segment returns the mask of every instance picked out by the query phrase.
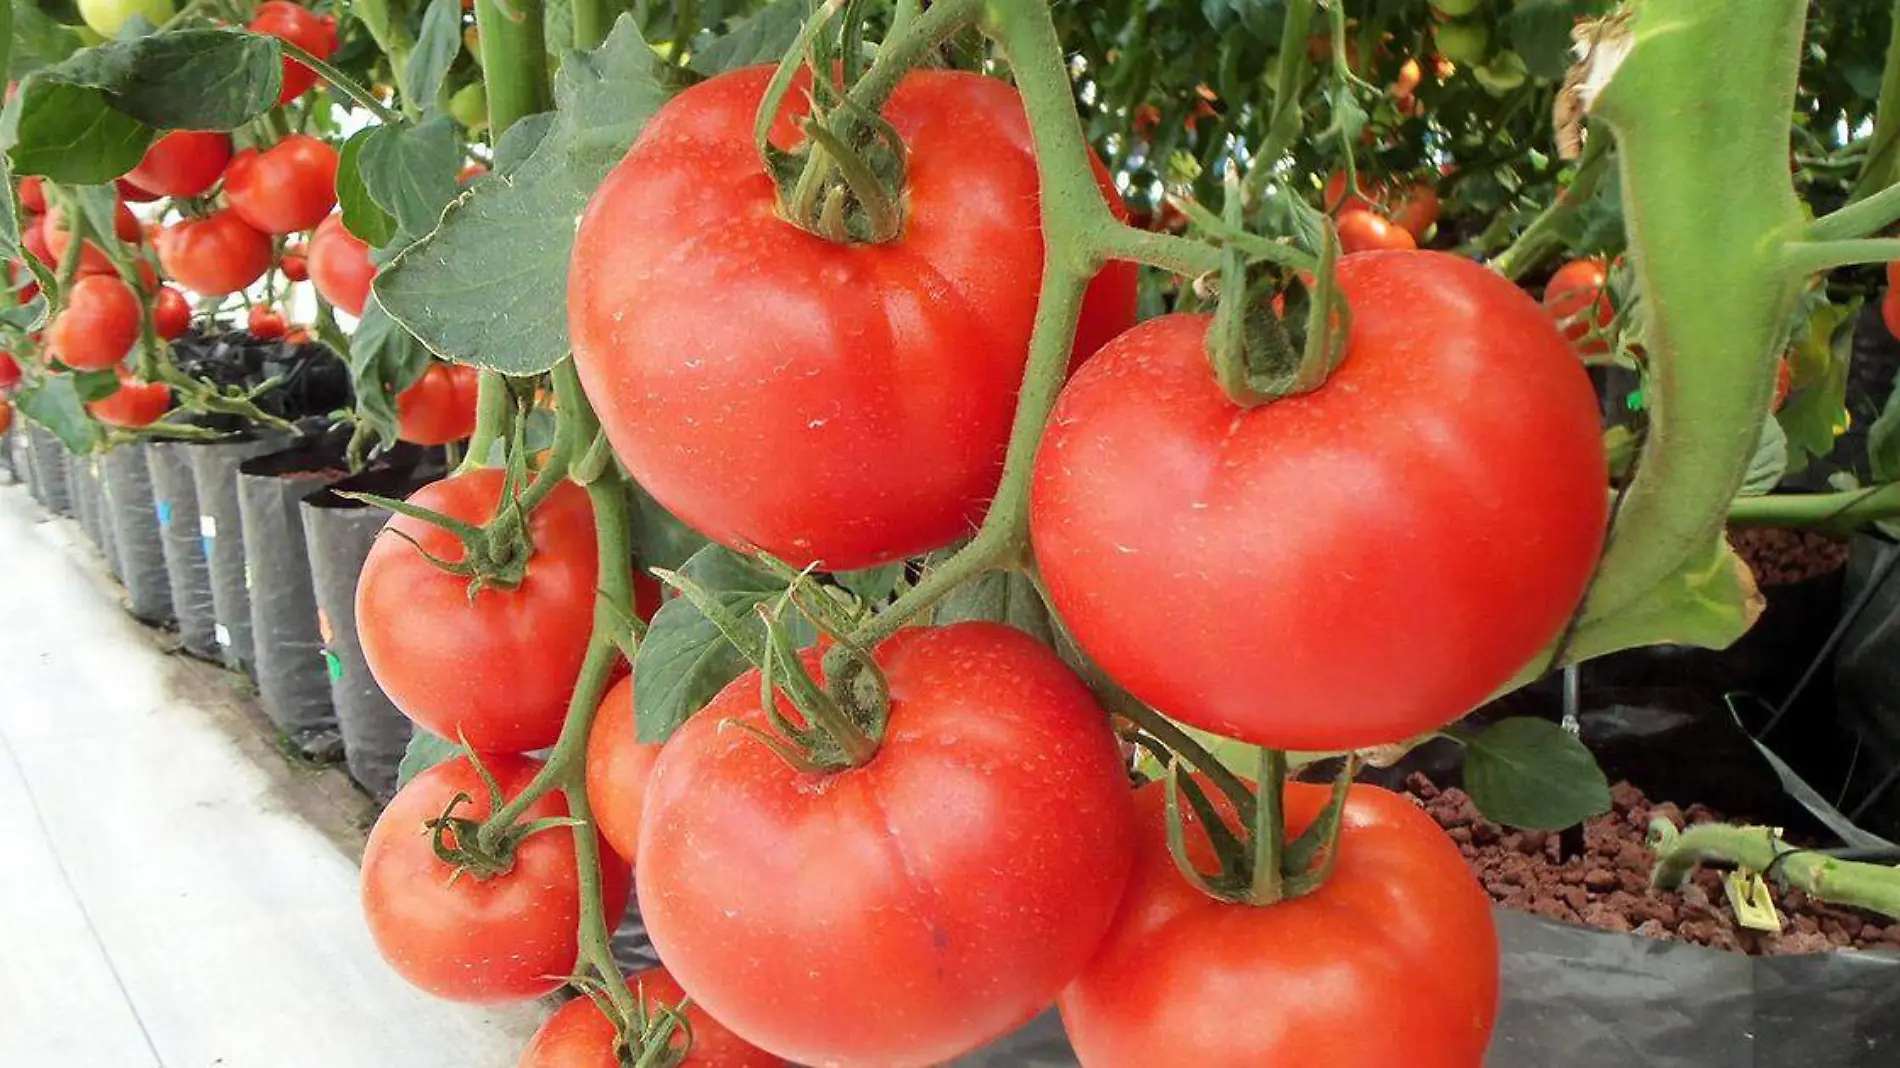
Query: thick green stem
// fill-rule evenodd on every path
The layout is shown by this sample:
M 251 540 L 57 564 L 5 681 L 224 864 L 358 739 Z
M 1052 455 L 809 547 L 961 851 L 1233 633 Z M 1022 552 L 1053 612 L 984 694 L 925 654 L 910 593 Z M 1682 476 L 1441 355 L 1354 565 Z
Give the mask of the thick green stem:
M 487 465 L 495 444 L 506 436 L 512 410 L 506 379 L 500 372 L 483 371 L 479 374 L 476 413 L 476 420 L 460 470 L 467 471 Z
M 1805 279 L 1790 268 L 1781 247 L 1800 236 L 1806 223 L 1785 167 L 1806 8 L 1799 3 L 1712 5 L 1700 0 L 1651 0 L 1632 8 L 1633 47 L 1595 103 L 1594 115 L 1614 127 L 1632 255 L 1650 313 L 1644 341 L 1650 363 L 1647 443 L 1587 605 L 1584 628 L 1638 602 L 1717 537 L 1744 476 L 1771 399 L 1778 345 Z
M 1873 523 L 1900 517 L 1900 482 L 1848 491 L 1818 494 L 1780 494 L 1737 498 L 1730 506 L 1729 522 L 1737 525 L 1812 528 L 1847 534 Z
M 359 105 L 371 111 L 384 124 L 400 123 L 401 117 L 386 107 L 369 91 L 355 82 L 336 68 L 291 42 L 278 40 L 279 47 L 284 53 L 315 72 L 334 89 L 343 93 Z
M 1865 238 L 1821 241 L 1792 241 L 1782 247 L 1782 261 L 1789 274 L 1805 276 L 1844 266 L 1879 263 L 1900 259 L 1900 238 Z
M 1258 200 L 1278 160 L 1299 136 L 1303 118 L 1302 99 L 1307 71 L 1306 46 L 1316 9 L 1315 0 L 1291 0 L 1287 3 L 1274 82 L 1273 109 L 1268 131 L 1257 153 L 1247 180 L 1251 197 Z
M 1285 894 L 1285 875 L 1283 861 L 1286 849 L 1285 833 L 1284 792 L 1288 769 L 1288 759 L 1285 751 L 1263 748 L 1260 752 L 1256 813 L 1253 828 L 1253 867 L 1250 903 L 1256 906 L 1270 906 L 1282 900 Z
M 415 42 L 406 22 L 400 18 L 393 17 L 387 0 L 349 0 L 350 11 L 367 29 L 380 50 L 387 56 L 405 112 L 419 117 L 422 102 L 413 101 L 406 82 L 409 57 L 413 53 Z
M 1879 93 L 1874 133 L 1850 198 L 1850 204 L 1895 186 L 1900 180 L 1900 1 L 1893 4 L 1889 41 Z
M 489 115 L 491 143 L 498 143 L 502 134 L 518 119 L 552 108 L 544 29 L 544 5 L 541 0 L 510 0 L 506 7 L 494 0 L 476 0 L 476 14 Z
M 589 52 L 603 43 L 611 31 L 616 17 L 625 8 L 611 0 L 572 0 L 571 9 L 575 49 Z
M 1557 225 L 1582 207 L 1594 194 L 1602 178 L 1609 170 L 1609 138 L 1605 132 L 1590 139 L 1570 184 L 1558 192 L 1556 197 L 1508 247 L 1491 261 L 1491 268 L 1514 282 L 1536 267 L 1563 244 L 1554 234 Z
M 1900 219 L 1900 184 L 1895 184 L 1876 194 L 1816 220 L 1810 224 L 1805 235 L 1810 242 L 1826 242 L 1870 236 Z
M 979 20 L 985 6 L 985 0 L 937 0 L 927 12 L 902 20 L 882 45 L 872 65 L 850 92 L 851 101 L 867 111 L 878 111 L 907 73 L 918 65 L 927 54 Z
M 1666 819 L 1652 822 L 1649 836 L 1658 858 L 1650 880 L 1655 887 L 1679 886 L 1699 865 L 1712 862 L 1742 868 L 1755 873 L 1773 872 L 1778 878 L 1822 901 L 1861 908 L 1900 919 L 1900 868 L 1836 859 L 1819 853 L 1794 849 L 1769 829 L 1703 823 L 1680 831 Z

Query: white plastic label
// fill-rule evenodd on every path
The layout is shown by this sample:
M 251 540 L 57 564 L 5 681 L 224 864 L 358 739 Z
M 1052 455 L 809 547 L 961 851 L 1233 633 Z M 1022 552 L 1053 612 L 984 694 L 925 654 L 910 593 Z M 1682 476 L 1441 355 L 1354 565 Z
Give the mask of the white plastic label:
M 228 628 L 223 623 L 218 623 L 214 625 L 214 636 L 217 643 L 221 646 L 230 646 L 232 643 L 232 637 Z
M 199 517 L 199 527 L 201 538 L 215 538 L 217 533 L 216 517 L 202 513 Z

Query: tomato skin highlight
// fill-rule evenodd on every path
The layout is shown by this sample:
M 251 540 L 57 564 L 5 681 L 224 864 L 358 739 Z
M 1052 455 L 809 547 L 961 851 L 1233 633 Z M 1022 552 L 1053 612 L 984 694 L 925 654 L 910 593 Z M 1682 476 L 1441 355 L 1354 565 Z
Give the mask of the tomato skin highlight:
M 616 1036 L 613 1024 L 588 997 L 574 998 L 548 1019 L 526 1049 L 516 1068 L 622 1068 L 612 1049 Z M 679 1068 L 782 1068 L 787 1062 L 748 1045 L 712 1018 L 697 1004 L 688 1004 L 683 1014 L 691 1028 L 693 1046 Z M 662 1007 L 678 1008 L 687 998 L 679 986 L 663 968 L 653 968 L 628 977 L 629 985 L 654 1014 Z
M 1500 960 L 1490 900 L 1438 826 L 1407 799 L 1372 786 L 1354 785 L 1347 798 L 1338 866 L 1324 885 L 1312 894 L 1264 908 L 1226 903 L 1210 898 L 1179 875 L 1166 845 L 1165 787 L 1156 782 L 1137 791 L 1139 834 L 1134 872 L 1113 929 L 1102 950 L 1058 999 L 1066 1030 L 1085 1068 L 1156 1068 L 1163 1065 L 1203 1066 L 1310 1065 L 1331 1068 L 1476 1068 L 1483 1060 L 1497 1012 Z M 1310 823 L 1327 801 L 1328 787 L 1292 782 L 1285 793 L 1289 838 Z M 1215 866 L 1205 830 L 1185 803 L 1190 851 L 1204 871 Z
M 748 1041 L 797 1063 L 886 1068 L 937 1065 L 1013 1029 L 1045 1007 L 1094 952 L 1119 899 L 1132 849 L 1132 810 L 1117 740 L 1089 691 L 1043 644 L 1001 624 L 974 622 L 904 630 L 873 651 L 890 684 L 890 722 L 883 746 L 867 765 L 827 777 L 797 773 L 730 720 L 766 729 L 756 670 L 734 681 L 665 744 L 647 790 L 635 871 L 643 917 L 661 958 L 694 1000 Z
M 47 349 L 64 364 L 77 370 L 105 370 L 117 365 L 139 340 L 142 312 L 135 292 L 115 275 L 96 274 L 78 277 L 69 291 L 66 307 L 54 318 L 46 333 Z
M 1483 266 L 1439 252 L 1384 252 L 1342 257 L 1338 278 L 1354 313 L 1343 364 L 1323 388 L 1246 411 L 1220 392 L 1206 363 L 1204 317 L 1176 315 L 1150 320 L 1111 344 L 1080 370 L 1059 398 L 1032 477 L 1031 529 L 1034 552 L 1055 606 L 1084 650 L 1116 681 L 1162 712 L 1217 734 L 1278 748 L 1321 751 L 1353 749 L 1416 737 L 1467 713 L 1532 658 L 1566 623 L 1596 563 L 1607 517 L 1606 469 L 1596 398 L 1581 364 L 1535 301 Z M 1172 592 L 1157 602 L 1157 582 Z
M 557 739 L 592 631 L 597 569 L 593 511 L 583 488 L 563 481 L 534 512 L 528 524 L 534 547 L 524 581 L 513 590 L 486 589 L 470 600 L 467 580 L 435 568 L 403 534 L 437 557 L 462 560 L 462 543 L 438 527 L 402 515 L 393 516 L 369 553 L 358 584 L 356 602 L 360 641 L 371 672 L 390 698 L 410 718 L 443 738 L 463 738 L 479 752 L 524 752 L 551 745 Z M 455 475 L 421 488 L 410 499 L 413 504 L 478 526 L 492 518 L 500 498 L 503 471 L 489 467 Z
M 206 295 L 221 295 L 242 290 L 262 277 L 272 261 L 271 239 L 249 225 L 227 208 L 202 219 L 185 219 L 163 228 L 154 243 L 165 274 L 195 292 Z
M 436 996 L 461 1002 L 496 1003 L 531 999 L 558 990 L 575 965 L 580 907 L 574 838 L 570 828 L 554 828 L 525 837 L 517 844 L 511 871 L 485 880 L 466 875 L 451 882 L 452 867 L 435 856 L 425 822 L 441 817 L 456 793 L 467 793 L 472 800 L 456 808 L 456 817 L 480 820 L 492 812 L 486 788 L 467 758 L 459 757 L 426 770 L 399 791 L 374 825 L 364 851 L 361 882 L 362 908 L 373 939 L 387 962 L 407 981 Z M 540 767 L 540 761 L 508 754 L 484 754 L 481 759 L 507 799 L 519 794 Z M 601 874 L 603 915 L 611 931 L 624 911 L 631 879 L 624 865 L 603 849 Z M 555 790 L 528 805 L 521 822 L 568 815 L 564 795 Z
M 1042 261 L 1035 168 L 1020 96 L 998 80 L 931 69 L 906 76 L 884 112 L 910 148 L 906 226 L 902 239 L 882 245 L 836 245 L 781 220 L 750 133 L 770 69 L 751 68 L 714 77 L 682 92 L 660 110 L 594 196 L 580 224 L 569 272 L 569 319 L 577 367 L 615 450 L 645 487 L 685 522 L 728 546 L 764 548 L 799 567 L 817 560 L 834 570 L 871 566 L 940 546 L 971 531 L 995 489 L 1024 367 Z M 1122 263 L 1103 271 L 1089 293 L 1074 351 L 1083 356 L 1134 321 L 1134 271 Z M 790 109 L 804 106 L 796 89 L 772 134 L 781 145 L 794 143 Z M 693 292 L 706 298 L 661 305 L 656 292 Z
M 140 163 L 125 177 L 138 187 L 153 194 L 171 197 L 197 197 L 210 190 L 223 175 L 232 157 L 232 143 L 228 134 L 222 132 L 179 130 L 161 136 L 146 152 Z
M 1590 309 L 1594 308 L 1594 321 L 1597 329 L 1607 329 L 1615 318 L 1608 291 L 1608 268 L 1602 259 L 1586 258 L 1566 263 L 1555 272 L 1544 290 L 1543 305 L 1560 327 L 1564 336 L 1584 355 L 1606 354 L 1610 347 L 1604 337 L 1588 337 L 1592 329 Z
M 397 395 L 398 439 L 420 445 L 433 446 L 466 439 L 472 434 L 477 418 L 479 371 L 469 366 L 432 361 L 417 381 Z
M 155 333 L 163 340 L 175 340 L 189 331 L 192 312 L 191 307 L 182 294 L 168 286 L 160 286 L 154 296 L 153 319 Z
M 122 371 L 119 376 L 119 389 L 110 395 L 87 404 L 88 411 L 98 420 L 108 425 L 123 428 L 135 428 L 150 425 L 169 411 L 172 405 L 171 390 L 161 383 L 145 383 L 137 381 Z
M 285 234 L 317 227 L 336 206 L 336 175 L 339 162 L 338 152 L 324 141 L 302 134 L 292 134 L 262 152 L 247 148 L 233 157 L 226 170 L 224 193 L 233 211 L 254 228 L 267 234 Z
M 335 20 L 328 16 L 319 16 L 288 0 L 267 0 L 257 6 L 248 27 L 251 31 L 277 37 L 297 45 L 320 60 L 328 60 L 339 44 Z M 283 59 L 282 85 L 278 104 L 285 104 L 306 92 L 317 82 L 317 74 L 287 55 Z
M 637 854 L 639 830 L 648 783 L 663 746 L 638 742 L 633 711 L 633 683 L 630 675 L 617 681 L 603 697 L 591 730 L 587 748 L 587 791 L 597 828 L 616 854 L 631 863 Z
M 362 316 L 377 269 L 370 261 L 369 247 L 345 228 L 340 215 L 331 215 L 323 220 L 311 238 L 303 266 L 318 292 L 330 303 L 354 316 Z

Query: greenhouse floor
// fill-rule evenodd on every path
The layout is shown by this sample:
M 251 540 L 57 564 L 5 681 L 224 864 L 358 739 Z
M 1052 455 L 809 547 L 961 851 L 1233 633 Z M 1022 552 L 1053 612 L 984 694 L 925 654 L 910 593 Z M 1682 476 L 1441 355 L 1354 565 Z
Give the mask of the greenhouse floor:
M 27 1068 L 499 1068 L 512 1065 L 542 1014 L 535 1006 L 479 1009 L 437 1001 L 407 986 L 381 963 L 357 910 L 357 861 L 372 808 L 337 769 L 297 765 L 279 753 L 269 725 L 237 677 L 168 651 L 162 638 L 121 611 L 100 559 L 72 521 L 49 517 L 19 485 L 0 486 L 0 840 L 7 843 L 0 888 L 0 1066 Z

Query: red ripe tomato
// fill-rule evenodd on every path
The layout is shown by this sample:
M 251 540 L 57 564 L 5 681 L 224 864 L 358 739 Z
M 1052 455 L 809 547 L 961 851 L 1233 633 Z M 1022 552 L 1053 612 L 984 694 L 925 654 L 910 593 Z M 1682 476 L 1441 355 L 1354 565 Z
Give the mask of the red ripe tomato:
M 1164 786 L 1156 782 L 1137 792 L 1139 833 L 1135 869 L 1108 942 L 1059 999 L 1065 1026 L 1081 1062 L 1091 1068 L 1154 1068 L 1161 1065 L 1309 1065 L 1333 1068 L 1474 1068 L 1482 1062 L 1497 1011 L 1500 960 L 1490 902 L 1445 834 L 1408 800 L 1375 787 L 1356 785 L 1347 797 L 1337 868 L 1312 894 L 1264 908 L 1219 902 L 1192 886 L 1178 873 L 1167 847 Z M 1328 787 L 1295 783 L 1286 789 L 1288 835 L 1305 829 L 1327 803 Z M 1215 865 L 1205 830 L 1185 804 L 1190 852 L 1204 871 Z M 1262 991 L 1303 992 L 1263 998 Z
M 1792 368 L 1788 358 L 1784 356 L 1778 359 L 1776 382 L 1772 405 L 1772 411 L 1779 411 L 1785 402 L 1791 389 L 1792 381 Z
M 1900 338 L 1900 288 L 1890 288 L 1882 299 L 1881 306 L 1882 321 L 1892 337 Z
M 398 514 L 371 549 L 359 580 L 356 602 L 360 641 L 372 673 L 393 702 L 412 719 L 443 738 L 463 738 L 479 752 L 523 752 L 551 745 L 558 737 L 592 629 L 597 563 L 592 509 L 583 488 L 564 482 L 534 511 L 529 525 L 533 548 L 525 580 L 513 590 L 487 589 L 470 598 L 468 580 L 436 568 L 416 548 L 452 561 L 464 557 L 462 543 L 436 526 Z M 501 495 L 503 473 L 498 469 L 479 469 L 432 483 L 409 498 L 416 505 L 478 526 L 492 518 Z
M 337 151 L 320 139 L 301 134 L 291 134 L 264 152 L 246 148 L 232 159 L 225 173 L 224 193 L 233 210 L 251 226 L 266 233 L 283 234 L 309 229 L 319 224 L 336 205 L 336 175 L 339 159 Z
M 576 997 L 546 1021 L 524 1052 L 516 1068 L 619 1068 L 622 1063 L 613 1048 L 617 1037 L 614 1024 L 588 997 Z M 683 1014 L 691 1030 L 691 1049 L 678 1068 L 781 1068 L 787 1062 L 749 1045 L 706 1014 L 698 1004 L 688 1002 L 682 989 L 662 968 L 656 968 L 631 976 L 628 981 L 652 1012 L 686 1004 Z
M 43 238 L 50 253 L 50 263 L 56 266 L 62 262 L 72 244 L 72 234 L 61 212 L 56 206 L 43 217 L 42 225 Z M 103 249 L 93 239 L 88 239 L 81 250 L 78 273 L 82 275 L 103 274 L 116 275 L 117 271 Z M 127 206 L 121 201 L 115 210 L 115 234 L 121 242 L 135 243 L 142 237 L 143 231 Z
M 1293 750 L 1346 750 L 1412 738 L 1465 714 L 1521 667 L 1565 625 L 1594 568 L 1607 516 L 1604 455 L 1596 400 L 1584 370 L 1534 300 L 1481 265 L 1439 252 L 1394 252 L 1343 257 L 1337 275 L 1353 314 L 1343 365 L 1320 390 L 1250 409 L 1237 408 L 1219 388 L 1206 365 L 1204 316 L 1176 315 L 1150 320 L 1108 346 L 1073 378 L 1056 406 L 1034 470 L 1031 520 L 1034 551 L 1055 605 L 1081 645 L 1112 678 L 1164 713 L 1227 737 Z M 1159 580 L 1171 596 L 1153 597 Z
M 1376 211 L 1376 205 L 1357 193 L 1347 195 L 1347 177 L 1344 170 L 1335 170 L 1329 176 L 1324 188 L 1322 203 L 1325 211 Z M 1362 181 L 1360 186 L 1375 195 L 1378 191 Z
M 182 336 L 189 330 L 193 310 L 182 294 L 168 286 L 161 286 L 156 292 L 153 308 L 153 321 L 156 334 L 164 340 L 174 340 Z
M 377 821 L 366 844 L 362 867 L 362 907 L 375 943 L 388 963 L 409 982 L 438 997 L 464 1002 L 491 1003 L 525 1000 L 556 991 L 572 971 L 578 955 L 579 887 L 573 834 L 565 827 L 528 835 L 515 848 L 512 868 L 505 874 L 482 879 L 468 872 L 459 878 L 435 853 L 425 823 L 441 816 L 458 792 L 473 799 L 455 810 L 456 817 L 479 820 L 492 812 L 486 787 L 467 758 L 457 758 L 426 770 L 401 789 Z M 507 799 L 519 794 L 540 767 L 539 761 L 511 754 L 483 754 L 482 761 Z M 601 898 L 610 931 L 624 910 L 630 881 L 625 865 L 603 850 Z M 521 821 L 567 816 L 566 799 L 556 790 L 530 804 Z
M 10 391 L 19 385 L 23 378 L 21 367 L 15 358 L 8 352 L 0 351 L 0 392 Z
M 128 202 L 147 203 L 160 199 L 160 195 L 137 185 L 128 179 L 122 177 L 114 180 L 115 187 L 121 199 Z
M 368 245 L 345 229 L 340 216 L 333 215 L 323 220 L 310 239 L 307 257 L 307 271 L 318 292 L 330 303 L 352 315 L 362 316 L 377 269 L 370 261 Z
M 45 198 L 42 178 L 38 176 L 27 176 L 20 180 L 18 195 L 21 208 L 29 214 L 39 214 L 47 211 L 47 202 Z
M 168 133 L 157 140 L 127 177 L 139 187 L 155 194 L 173 197 L 197 197 L 210 190 L 223 174 L 232 157 L 232 144 L 229 135 L 223 132 L 179 130 Z
M 302 282 L 308 280 L 308 273 L 307 260 L 303 255 L 286 250 L 279 262 L 279 267 L 287 279 L 293 282 Z
M 13 410 L 11 405 L 7 403 L 0 403 L 0 435 L 4 435 L 10 428 L 13 420 Z
M 1610 349 L 1607 340 L 1601 337 L 1587 337 L 1591 331 L 1591 316 L 1586 313 L 1593 305 L 1596 328 L 1607 329 L 1613 321 L 1614 314 L 1607 288 L 1607 267 L 1601 259 L 1588 258 L 1570 261 L 1557 270 L 1546 287 L 1543 298 L 1544 307 L 1560 325 L 1565 338 L 1575 344 L 1579 352 L 1586 354 L 1602 354 Z
M 27 252 L 46 266 L 57 268 L 58 264 L 50 249 L 45 234 L 45 216 L 28 216 L 22 224 L 22 243 Z
M 680 93 L 650 121 L 628 155 L 597 191 L 580 224 L 570 268 L 568 314 L 577 366 L 614 448 L 648 490 L 688 524 L 729 546 L 764 548 L 799 567 L 817 560 L 836 570 L 869 566 L 935 548 L 969 532 L 995 490 L 1023 371 L 1042 262 L 1035 164 L 1019 95 L 998 80 L 960 72 L 921 70 L 903 80 L 884 112 L 909 146 L 906 232 L 891 244 L 844 246 L 814 236 L 781 219 L 752 141 L 753 116 L 772 71 L 754 67 L 715 77 Z M 1083 356 L 1134 321 L 1134 273 L 1123 263 L 1104 270 L 1085 304 L 1075 352 Z M 789 146 L 804 94 L 793 92 L 772 136 Z M 709 297 L 663 307 L 645 295 L 676 287 Z M 1121 211 L 1105 171 L 1096 165 L 1106 196 Z M 894 468 L 908 472 L 900 487 L 888 477 Z
M 432 361 L 420 378 L 397 396 L 398 438 L 414 444 L 433 446 L 466 439 L 474 431 L 479 385 L 479 372 L 471 367 Z
M 1350 209 L 1337 216 L 1336 225 L 1342 250 L 1347 254 L 1385 250 L 1407 250 L 1416 248 L 1416 240 L 1410 231 L 1371 211 Z
M 489 170 L 480 163 L 470 162 L 463 167 L 458 173 L 456 179 L 457 185 L 466 185 L 487 174 Z
M 288 330 L 288 325 L 283 315 L 276 311 L 260 305 L 251 307 L 247 314 L 247 331 L 255 337 L 266 340 L 283 338 Z
M 883 746 L 868 765 L 828 777 L 795 771 L 730 720 L 768 731 L 757 671 L 738 678 L 666 742 L 647 788 L 635 874 L 643 917 L 661 958 L 697 1003 L 748 1041 L 798 1063 L 903 1068 L 941 1064 L 1022 1024 L 1045 1006 L 1096 950 L 1118 901 L 1133 847 L 1130 799 L 1116 737 L 1089 692 L 1046 646 L 1001 624 L 974 622 L 903 630 L 874 651 L 890 685 L 890 719 Z
M 68 292 L 66 305 L 47 329 L 48 350 L 66 366 L 79 370 L 103 370 L 116 366 L 139 339 L 141 326 L 141 309 L 138 295 L 115 275 L 98 274 L 79 277 Z
M 598 830 L 620 856 L 631 862 L 636 854 L 640 822 L 648 780 L 662 747 L 657 744 L 644 744 L 637 741 L 632 700 L 632 681 L 630 675 L 614 684 L 603 698 L 590 734 L 587 751 L 587 792 Z
M 1439 218 L 1441 204 L 1437 193 L 1428 184 L 1416 183 L 1407 189 L 1394 206 L 1391 215 L 1391 221 L 1408 231 L 1416 239 L 1421 239 Z
M 154 241 L 164 273 L 198 294 L 221 295 L 242 290 L 262 276 L 272 261 L 271 239 L 250 226 L 230 210 L 222 210 L 202 219 L 184 219 L 165 228 Z
M 1889 288 L 1900 286 L 1900 261 L 1890 261 L 1885 266 L 1885 272 Z
M 335 20 L 328 16 L 319 16 L 287 0 L 267 0 L 257 6 L 248 28 L 253 32 L 270 35 L 297 45 L 320 60 L 328 60 L 339 44 Z M 316 73 L 287 56 L 283 60 L 283 73 L 279 104 L 285 104 L 301 95 L 316 83 Z
M 121 372 L 117 391 L 101 399 L 87 403 L 87 410 L 102 423 L 121 428 L 134 428 L 146 426 L 158 420 L 172 407 L 171 389 L 160 383 L 142 383 Z

